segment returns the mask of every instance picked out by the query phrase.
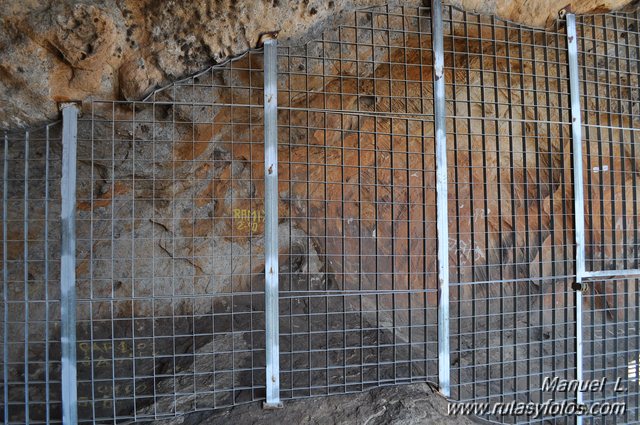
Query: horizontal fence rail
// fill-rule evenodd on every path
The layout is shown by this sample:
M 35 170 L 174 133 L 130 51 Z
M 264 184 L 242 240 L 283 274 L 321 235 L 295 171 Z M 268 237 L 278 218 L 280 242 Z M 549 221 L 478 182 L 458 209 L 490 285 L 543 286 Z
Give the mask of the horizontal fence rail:
M 432 7 L 387 5 L 358 10 L 336 17 L 336 26 L 299 47 L 267 40 L 265 50 L 254 50 L 152 93 L 142 101 L 86 101 L 77 122 L 77 176 L 65 173 L 69 118 L 41 129 L 2 133 L 0 164 L 2 175 L 2 421 L 13 423 L 72 423 L 75 404 L 79 423 L 150 421 L 259 400 L 274 408 L 290 399 L 357 392 L 384 385 L 427 382 L 453 401 L 493 402 L 625 403 L 622 415 L 480 415 L 490 423 L 636 423 L 640 420 L 639 199 L 637 142 L 640 138 L 640 16 L 638 11 L 578 17 L 566 13 L 547 31 L 466 12 L 433 1 Z M 543 382 L 551 378 L 607 380 L 601 392 L 549 392 Z M 75 209 L 75 266 L 69 262 L 71 228 L 68 213 Z M 63 189 L 75 183 L 75 201 Z

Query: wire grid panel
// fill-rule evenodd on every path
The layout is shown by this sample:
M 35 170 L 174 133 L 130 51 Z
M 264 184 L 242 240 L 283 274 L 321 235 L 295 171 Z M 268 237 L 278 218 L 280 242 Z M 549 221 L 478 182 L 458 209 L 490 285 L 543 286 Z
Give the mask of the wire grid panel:
M 614 278 L 606 281 L 590 282 L 586 295 L 594 301 L 589 309 L 584 311 L 584 361 L 585 379 L 597 381 L 605 380 L 604 390 L 594 392 L 585 392 L 584 402 L 589 404 L 600 403 L 612 403 L 612 406 L 602 406 L 608 409 L 621 409 L 615 403 L 622 404 L 624 410 L 608 416 L 597 415 L 585 418 L 585 423 L 596 424 L 638 423 L 640 419 L 640 332 L 639 283 L 637 279 L 624 279 Z
M 55 423 L 60 421 L 61 410 L 60 363 L 60 291 L 60 230 L 61 125 L 57 123 L 36 130 L 17 133 L 5 133 L 0 144 L 0 169 L 3 175 L 2 196 L 2 261 L 3 301 L 0 313 L 2 317 L 2 406 L 0 414 L 3 423 Z
M 590 307 L 584 311 L 585 355 L 584 359 L 585 379 L 608 379 L 604 391 L 584 394 L 590 402 L 622 402 L 627 407 L 624 416 L 596 417 L 589 418 L 588 423 L 636 423 L 640 420 L 638 407 L 640 399 L 638 372 L 640 327 L 638 312 L 638 280 L 615 277 L 616 272 L 640 268 L 638 247 L 640 235 L 638 204 L 640 197 L 638 170 L 640 150 L 635 146 L 640 139 L 640 70 L 638 66 L 638 53 L 640 48 L 639 12 L 610 14 L 578 18 L 577 23 L 584 129 L 585 216 L 587 271 L 610 271 L 613 278 L 590 282 L 587 291 Z M 619 378 L 619 384 L 616 392 L 616 382 Z
M 435 181 L 430 9 L 387 6 L 353 12 L 340 26 L 301 47 L 279 49 L 279 123 L 281 271 L 280 312 L 281 386 L 283 399 L 360 391 L 379 385 L 426 381 L 437 382 L 437 295 Z
M 569 88 L 565 34 L 558 26 L 546 32 L 445 7 L 444 29 L 448 148 L 451 301 L 452 395 L 453 399 L 492 403 L 545 401 L 550 397 L 540 390 L 545 376 L 575 379 L 575 310 L 570 283 L 575 272 Z M 567 418 L 514 416 L 487 416 L 488 420 L 498 422 L 565 422 Z M 553 394 L 558 401 L 572 394 Z
M 264 263 L 262 54 L 250 54 L 154 93 L 144 102 L 92 102 L 91 109 L 79 122 L 78 161 L 78 279 L 78 373 L 79 415 L 81 422 L 106 422 L 127 419 L 150 419 L 237 404 L 264 398 Z
M 640 216 L 639 212 L 640 188 L 637 170 L 640 150 L 636 145 L 640 140 L 640 71 L 638 63 L 638 51 L 640 47 L 639 12 L 580 17 L 577 21 L 577 25 L 584 131 L 585 228 L 587 271 L 640 269 Z

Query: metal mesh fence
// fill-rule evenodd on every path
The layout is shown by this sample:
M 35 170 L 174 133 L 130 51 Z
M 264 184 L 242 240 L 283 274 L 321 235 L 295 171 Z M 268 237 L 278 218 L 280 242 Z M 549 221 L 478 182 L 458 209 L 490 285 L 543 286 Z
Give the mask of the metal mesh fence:
M 582 394 L 585 402 L 625 401 L 625 417 L 587 417 L 590 423 L 638 423 L 640 324 L 638 308 L 638 195 L 637 173 L 639 12 L 580 17 L 577 30 L 583 138 L 582 154 L 575 154 L 570 69 L 572 42 L 563 21 L 546 32 L 445 7 L 444 12 L 444 72 L 446 108 L 448 203 L 437 201 L 437 153 L 434 59 L 432 13 L 429 7 L 387 6 L 359 10 L 339 18 L 340 25 L 305 45 L 278 48 L 278 204 L 280 368 L 280 396 L 285 399 L 361 391 L 375 386 L 415 382 L 444 382 L 437 366 L 450 355 L 452 400 L 488 402 L 579 401 L 575 392 L 543 392 L 544 378 L 608 379 L 604 392 Z M 155 92 L 142 102 L 88 101 L 77 127 L 77 387 L 79 422 L 108 423 L 155 419 L 264 399 L 266 386 L 265 279 L 265 183 L 263 54 L 255 51 Z M 3 178 L 3 284 L 2 325 L 4 422 L 54 423 L 61 419 L 60 326 L 60 223 L 61 125 L 53 124 L 41 131 L 6 133 L 1 151 Z M 437 216 L 448 214 L 449 282 L 450 354 L 439 343 L 438 233 Z M 496 423 L 570 423 L 569 416 L 548 414 L 540 417 L 481 415 Z M 586 273 L 580 271 L 578 199 L 577 187 L 584 187 Z M 576 186 L 575 161 L 584 164 L 584 185 Z
M 573 239 L 573 204 L 571 166 L 571 148 L 567 58 L 564 32 L 557 27 L 543 32 L 500 20 L 449 9 L 444 18 L 446 95 L 448 104 L 449 194 L 452 331 L 452 395 L 453 399 L 495 403 L 547 401 L 541 389 L 544 378 L 550 375 L 572 380 L 575 376 L 575 313 L 568 278 L 575 273 Z M 486 418 L 495 421 L 565 422 L 566 418 L 539 417 L 533 418 L 494 415 Z M 556 394 L 556 399 L 571 398 L 573 394 Z
M 0 168 L 3 176 L 2 195 L 2 276 L 3 285 L 2 322 L 2 370 L 3 408 L 1 414 L 4 423 L 54 423 L 60 420 L 60 301 L 59 282 L 60 244 L 60 187 L 61 163 L 60 124 L 52 124 L 41 129 L 18 133 L 5 133 L 0 150 Z
M 79 421 L 93 421 L 155 418 L 251 401 L 264 397 L 264 304 L 262 98 L 261 56 L 253 53 L 157 92 L 144 102 L 92 102 L 92 110 L 79 121 L 78 164 L 78 343 Z
M 639 17 L 637 13 L 604 15 L 579 19 L 577 25 L 579 45 L 584 132 L 586 214 L 587 270 L 597 271 L 633 269 L 640 268 L 638 247 L 640 231 L 638 209 L 639 189 L 636 168 L 640 150 L 635 146 L 640 138 L 640 121 L 638 51 L 640 47 L 638 28 Z
M 283 398 L 361 391 L 374 386 L 430 380 L 437 382 L 437 290 L 435 238 L 435 170 L 431 81 L 431 24 L 429 8 L 387 6 L 355 12 L 344 24 L 302 47 L 282 48 L 279 53 L 280 93 L 279 142 L 282 233 L 291 236 L 282 246 L 281 293 L 280 297 Z
M 586 402 L 625 402 L 626 414 L 619 416 L 593 416 L 586 419 L 587 423 L 637 423 L 640 419 L 638 410 L 640 394 L 638 375 L 639 332 L 638 291 L 638 279 L 622 279 L 623 275 L 639 268 L 639 245 L 638 202 L 640 195 L 638 184 L 638 149 L 636 145 L 640 135 L 639 94 L 640 72 L 638 65 L 640 42 L 638 27 L 640 16 L 637 12 L 623 13 L 580 18 L 577 23 L 584 130 L 584 163 L 586 262 L 587 271 L 604 274 L 602 278 L 589 282 L 585 295 L 589 299 L 584 316 L 585 378 L 596 380 L 607 379 L 604 391 L 586 394 Z
M 626 408 L 623 415 L 593 416 L 586 418 L 585 422 L 592 424 L 637 423 L 640 419 L 639 407 L 640 396 L 638 368 L 638 355 L 640 348 L 640 314 L 638 306 L 638 279 L 613 279 L 603 281 L 591 282 L 587 291 L 587 296 L 594 301 L 585 314 L 584 331 L 584 345 L 585 378 L 597 381 L 606 379 L 603 391 L 586 393 L 585 403 L 624 403 Z

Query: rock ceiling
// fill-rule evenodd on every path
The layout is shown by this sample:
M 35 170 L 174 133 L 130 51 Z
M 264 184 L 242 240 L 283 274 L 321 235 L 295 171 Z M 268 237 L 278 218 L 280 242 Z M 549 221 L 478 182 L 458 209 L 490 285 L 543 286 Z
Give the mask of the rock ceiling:
M 262 33 L 278 29 L 282 43 L 300 43 L 334 21 L 339 21 L 342 13 L 359 7 L 383 4 L 384 0 L 218 0 L 176 0 L 163 2 L 152 0 L 106 0 L 90 1 L 68 0 L 43 2 L 38 0 L 8 0 L 0 4 L 0 101 L 0 129 L 24 127 L 58 118 L 57 101 L 83 100 L 93 96 L 106 99 L 138 99 L 154 88 L 195 72 L 227 57 L 236 55 L 256 45 Z M 559 7 L 570 7 L 577 13 L 603 12 L 632 6 L 629 0 L 569 0 L 562 4 L 552 0 L 526 1 L 489 0 L 447 0 L 450 4 L 473 12 L 496 15 L 502 18 L 538 27 L 548 27 L 555 21 Z M 404 4 L 416 4 L 415 0 Z

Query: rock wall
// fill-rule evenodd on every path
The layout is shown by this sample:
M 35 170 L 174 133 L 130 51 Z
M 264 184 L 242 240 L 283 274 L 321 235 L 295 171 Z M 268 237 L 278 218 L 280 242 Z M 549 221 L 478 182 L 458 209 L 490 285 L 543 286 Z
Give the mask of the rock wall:
M 220 360 L 217 367 L 247 369 L 261 358 L 260 344 L 248 331 L 263 330 L 259 292 L 263 286 L 262 169 L 261 54 L 249 54 L 222 71 L 209 72 L 153 95 L 157 103 L 94 103 L 79 126 L 78 255 L 79 340 L 124 340 L 122 365 L 133 353 L 146 358 L 136 363 L 136 376 L 168 375 L 211 366 L 207 359 L 193 360 L 199 354 L 242 350 L 242 357 Z M 401 40 L 410 48 L 396 47 L 404 33 L 377 38 L 383 48 L 371 50 L 375 60 L 361 67 L 348 59 L 356 50 L 313 42 L 301 50 L 320 59 L 286 63 L 288 92 L 281 99 L 280 239 L 283 289 L 341 290 L 346 289 L 406 289 L 404 295 L 343 299 L 325 308 L 341 315 L 360 310 L 355 324 L 381 330 L 390 341 L 409 341 L 408 325 L 436 312 L 435 184 L 433 142 L 431 84 L 409 84 L 432 81 L 430 37 L 411 33 Z M 448 64 L 456 63 L 458 70 L 447 69 L 449 116 L 478 118 L 456 120 L 456 133 L 467 143 L 456 147 L 448 165 L 463 177 L 450 183 L 450 216 L 461 218 L 452 232 L 451 273 L 461 283 L 500 278 L 520 283 L 467 286 L 451 294 L 467 326 L 475 326 L 473 314 L 484 314 L 465 303 L 488 294 L 515 299 L 504 304 L 516 311 L 522 293 L 537 295 L 536 314 L 519 316 L 541 341 L 547 328 L 539 312 L 567 308 L 566 287 L 554 277 L 571 273 L 572 210 L 569 125 L 535 125 L 537 119 L 568 123 L 567 97 L 539 98 L 538 74 L 550 93 L 567 93 L 565 70 L 533 60 L 562 49 L 557 38 L 546 39 L 538 32 L 497 31 L 498 45 L 458 27 L 446 40 Z M 606 175 L 596 177 L 603 190 L 594 192 L 592 203 L 621 211 L 633 221 L 636 206 L 623 200 L 640 198 L 639 187 L 633 187 L 639 156 L 630 144 L 621 144 L 604 165 L 616 171 L 615 180 L 631 182 L 624 191 Z M 632 100 L 602 113 L 592 97 L 586 104 L 588 110 L 625 129 L 588 142 L 589 152 L 597 152 L 597 142 L 632 140 L 637 127 L 637 81 L 626 81 L 624 97 Z M 137 385 L 138 410 L 171 412 L 173 399 L 153 401 L 154 390 L 169 393 L 195 384 L 190 375 Z M 89 394 L 91 372 L 110 380 L 111 364 L 92 371 L 90 361 L 108 362 L 115 346 L 79 345 L 80 377 L 85 382 L 79 394 Z M 604 63 L 590 70 L 587 92 L 608 81 L 606 50 L 629 42 L 622 26 L 595 48 Z M 10 273 L 19 283 L 24 273 L 22 229 L 10 227 Z M 616 311 L 615 284 L 601 284 L 588 302 L 610 315 L 624 314 Z M 594 246 L 619 223 L 587 217 Z M 218 386 L 264 382 L 259 374 L 245 374 L 217 379 Z M 16 364 L 10 379 L 20 382 L 24 346 L 16 343 L 10 349 Z M 528 46 L 519 61 L 504 59 L 515 42 Z M 604 253 L 590 252 L 611 262 L 620 257 L 620 246 L 609 246 Z M 32 282 L 42 281 L 42 265 L 29 264 L 27 274 Z M 620 224 L 628 241 L 639 240 L 633 222 Z M 23 185 L 10 185 L 9 198 L 20 206 Z M 197 61 L 178 66 L 173 77 L 201 66 Z M 14 143 L 10 157 L 19 167 L 22 145 Z M 227 395 L 218 402 L 227 404 L 251 395 Z M 484 90 L 483 80 L 489 73 L 497 90 Z M 313 306 L 300 299 L 301 314 L 313 314 Z M 42 378 L 44 365 L 35 363 L 29 373 Z M 204 375 L 197 383 L 198 389 L 210 386 L 212 377 Z M 89 65 L 78 72 L 78 81 L 96 70 Z M 12 297 L 19 301 L 24 295 L 22 286 L 12 288 Z M 343 110 L 342 114 L 309 113 L 326 108 Z M 44 347 L 34 347 L 31 357 L 41 360 Z M 370 40 L 366 30 L 356 35 L 361 45 Z M 43 308 L 34 304 L 30 317 L 40 317 Z M 210 336 L 230 330 L 238 334 L 215 339 Z M 131 414 L 133 406 L 123 405 L 117 413 Z M 207 397 L 200 406 L 214 407 L 216 401 Z M 84 32 L 74 31 L 60 38 L 70 40 Z M 20 318 L 20 304 L 14 304 L 11 315 Z M 34 287 L 29 295 L 41 297 L 42 287 Z M 64 52 L 67 61 L 87 60 Z M 35 235 L 29 249 L 38 249 L 39 239 Z M 124 384 L 117 390 L 128 395 L 132 389 Z M 41 218 L 34 202 L 31 219 Z M 563 52 L 551 59 L 566 64 Z M 183 409 L 188 410 L 193 397 L 187 395 Z M 426 290 L 427 294 L 407 295 L 411 290 Z M 309 368 L 303 361 L 287 367 Z M 115 369 L 128 377 L 127 365 Z M 414 30 L 420 19 L 405 22 Z M 16 223 L 20 224 L 20 209 L 14 209 Z M 380 335 L 367 344 L 380 345 Z M 508 126 L 514 118 L 524 125 Z M 216 315 L 216 320 L 192 320 Z M 12 333 L 20 340 L 22 327 Z M 469 42 L 455 37 L 470 34 Z M 52 284 L 51 299 L 58 296 Z M 344 41 L 356 41 L 354 33 Z M 42 232 L 35 222 L 32 231 Z
M 333 0 L 325 2 L 316 0 L 220 1 L 200 0 L 196 2 L 183 0 L 164 2 L 155 1 L 103 0 L 96 2 L 70 0 L 49 2 L 9 0 L 0 4 L 0 101 L 3 105 L 0 115 L 0 129 L 23 127 L 58 119 L 57 102 L 93 98 L 138 100 L 155 87 L 192 73 L 231 56 L 235 56 L 258 44 L 261 34 L 279 30 L 281 42 L 296 44 L 352 8 L 382 4 L 381 0 Z M 539 2 L 494 0 L 490 1 L 454 0 L 451 4 L 468 10 L 488 14 L 534 26 L 549 26 L 555 21 L 559 7 L 570 7 L 578 13 L 602 12 L 621 8 L 631 0 L 583 1 L 566 2 L 561 5 L 549 0 Z M 406 5 L 419 3 L 415 0 Z

